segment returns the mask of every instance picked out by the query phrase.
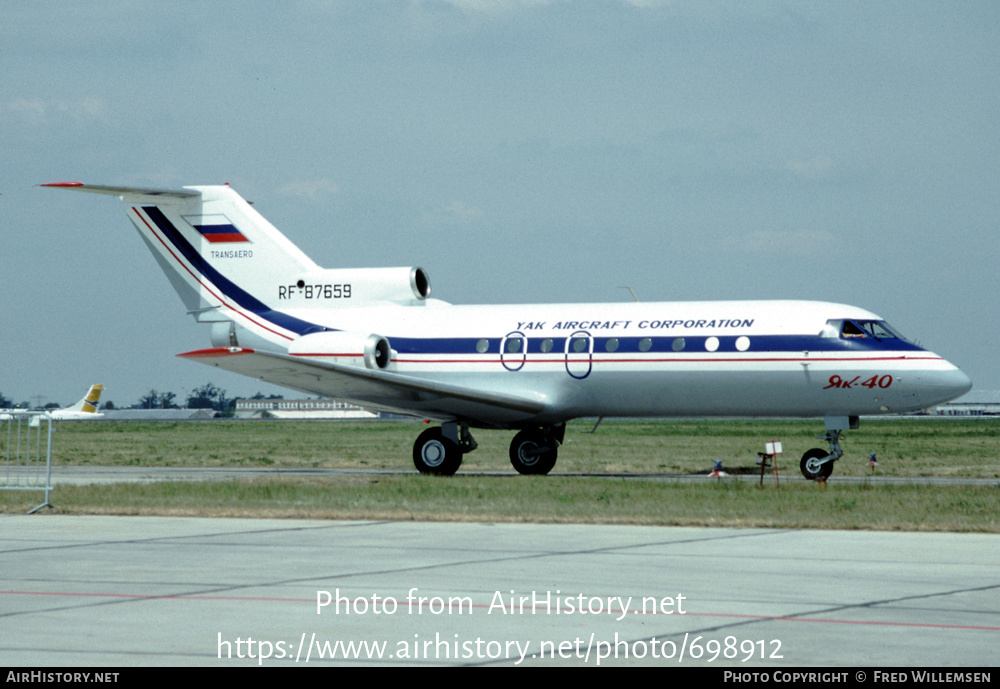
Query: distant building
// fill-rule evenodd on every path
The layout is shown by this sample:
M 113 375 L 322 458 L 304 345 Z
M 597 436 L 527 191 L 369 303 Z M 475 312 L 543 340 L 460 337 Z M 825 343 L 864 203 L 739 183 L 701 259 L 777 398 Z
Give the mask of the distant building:
M 262 418 L 295 419 L 359 420 L 380 418 L 379 413 L 369 411 L 361 407 L 341 401 L 329 399 L 302 399 L 298 400 L 278 399 L 237 399 L 235 406 L 235 418 Z
M 1000 391 L 980 391 L 974 390 L 951 402 L 941 405 L 937 409 L 938 415 L 953 416 L 985 416 L 1000 415 Z
M 211 409 L 103 409 L 99 410 L 104 414 L 104 421 L 183 421 L 206 420 L 218 417 L 219 413 Z

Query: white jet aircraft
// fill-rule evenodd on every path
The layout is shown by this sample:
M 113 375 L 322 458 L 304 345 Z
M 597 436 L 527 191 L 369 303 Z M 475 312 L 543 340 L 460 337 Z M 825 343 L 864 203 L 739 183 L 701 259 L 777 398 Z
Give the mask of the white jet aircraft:
M 951 400 L 972 388 L 969 378 L 951 363 L 909 341 L 877 315 L 853 306 L 806 301 L 753 301 L 455 306 L 430 297 L 430 281 L 422 268 L 325 269 L 318 266 L 227 185 L 158 189 L 89 185 L 67 181 L 44 186 L 118 196 L 128 205 L 126 212 L 195 320 L 211 324 L 211 347 L 178 356 L 304 392 L 440 422 L 417 437 L 413 450 L 414 465 L 424 473 L 453 474 L 476 445 L 469 428 L 517 429 L 508 454 L 514 467 L 522 474 L 546 474 L 553 468 L 568 420 L 576 418 L 703 416 L 754 417 L 824 417 L 828 448 L 806 451 L 799 466 L 807 478 L 827 478 L 841 453 L 841 432 L 858 427 L 858 416 L 918 411 Z
M 103 418 L 104 414 L 97 412 L 100 397 L 103 390 L 103 384 L 94 384 L 83 398 L 75 404 L 64 408 L 54 410 L 50 412 L 50 416 L 56 420 L 90 420 Z
M 103 384 L 93 384 L 87 394 L 75 404 L 67 407 L 53 410 L 47 413 L 54 420 L 90 420 L 103 418 L 104 414 L 97 412 L 100 397 L 103 390 Z M 5 409 L 0 412 L 23 411 L 11 409 Z M 0 417 L 0 420 L 9 420 L 9 417 Z

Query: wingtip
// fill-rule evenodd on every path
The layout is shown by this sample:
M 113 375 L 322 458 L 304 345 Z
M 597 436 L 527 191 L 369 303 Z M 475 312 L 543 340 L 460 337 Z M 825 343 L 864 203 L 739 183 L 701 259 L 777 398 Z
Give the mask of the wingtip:
M 175 356 L 191 359 L 201 359 L 227 357 L 237 355 L 254 353 L 253 349 L 242 347 L 218 347 L 216 348 L 202 349 L 178 354 Z
M 69 188 L 83 187 L 85 183 L 77 182 L 58 182 L 54 183 L 47 183 L 38 185 L 44 187 Z

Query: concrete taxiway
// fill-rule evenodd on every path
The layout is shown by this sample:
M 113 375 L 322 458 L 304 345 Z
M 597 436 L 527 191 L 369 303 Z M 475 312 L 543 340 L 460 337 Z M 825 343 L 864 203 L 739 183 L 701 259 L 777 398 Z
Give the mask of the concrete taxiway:
M 780 669 L 793 666 L 987 666 L 995 664 L 1000 632 L 1000 536 L 988 535 L 515 524 L 374 522 L 41 515 L 0 517 L 0 656 L 8 666 L 75 666 L 381 664 L 427 665 L 677 665 Z

